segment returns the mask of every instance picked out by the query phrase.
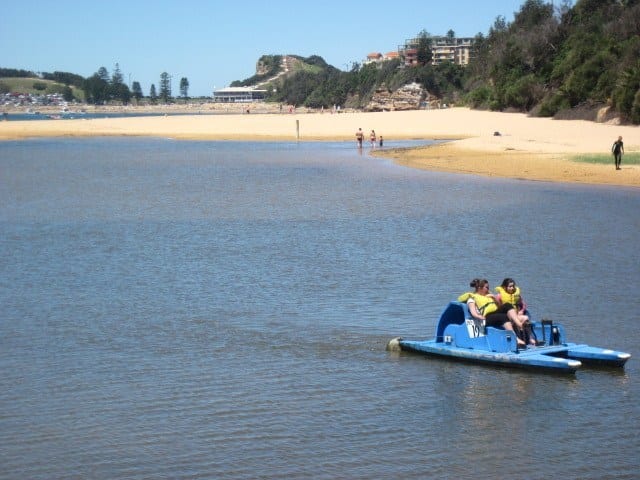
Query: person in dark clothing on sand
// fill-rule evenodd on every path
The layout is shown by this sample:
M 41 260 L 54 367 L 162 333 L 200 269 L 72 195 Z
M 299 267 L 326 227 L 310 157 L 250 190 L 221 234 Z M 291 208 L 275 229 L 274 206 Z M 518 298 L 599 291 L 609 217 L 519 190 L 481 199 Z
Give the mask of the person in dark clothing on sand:
M 620 170 L 621 160 L 624 153 L 624 149 L 623 145 L 622 136 L 619 136 L 617 141 L 614 142 L 612 146 L 612 153 L 614 156 L 616 170 Z

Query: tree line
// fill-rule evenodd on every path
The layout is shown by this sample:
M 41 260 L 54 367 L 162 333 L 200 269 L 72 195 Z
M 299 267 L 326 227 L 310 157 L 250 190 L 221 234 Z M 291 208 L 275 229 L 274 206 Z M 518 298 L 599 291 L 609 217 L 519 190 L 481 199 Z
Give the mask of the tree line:
M 85 78 L 79 75 L 67 72 L 42 72 L 38 74 L 28 70 L 5 68 L 0 68 L 0 77 L 7 77 L 28 78 L 39 77 L 45 80 L 50 80 L 65 85 L 65 99 L 71 101 L 73 97 L 70 86 L 83 90 L 85 98 L 81 99 L 90 104 L 102 104 L 115 101 L 125 105 L 130 103 L 132 99 L 138 101 L 144 97 L 140 82 L 133 81 L 130 88 L 125 81 L 118 63 L 117 62 L 111 75 L 104 66 L 99 68 L 92 76 Z M 149 91 L 149 98 L 153 101 L 161 101 L 167 104 L 172 98 L 172 78 L 166 71 L 160 74 L 159 92 L 153 83 Z M 189 82 L 187 77 L 182 77 L 179 84 L 180 96 L 188 99 Z
M 511 24 L 499 16 L 486 37 L 478 35 L 475 40 L 474 58 L 469 67 L 465 84 L 466 99 L 472 107 L 499 110 L 511 108 L 543 116 L 552 116 L 563 110 L 583 106 L 608 104 L 632 123 L 640 123 L 640 0 L 579 0 L 573 7 L 565 0 L 558 5 L 540 0 L 526 0 Z
M 402 60 L 395 59 L 376 64 L 371 63 L 364 65 L 354 62 L 347 73 L 326 64 L 320 57 L 312 57 L 301 60 L 322 67 L 317 71 L 304 69 L 285 79 L 277 87 L 269 90 L 268 100 L 316 108 L 324 107 L 328 108 L 334 105 L 340 105 L 353 108 L 362 108 L 367 104 L 376 90 L 382 88 L 393 91 L 409 83 L 416 82 L 426 88 L 431 94 L 449 101 L 459 100 L 463 85 L 465 68 L 459 65 L 448 63 L 431 66 L 431 48 L 427 48 L 423 57 L 419 52 L 417 66 L 409 68 L 402 68 Z
M 144 96 L 140 83 L 137 81 L 132 81 L 130 90 L 128 85 L 124 83 L 124 79 L 117 62 L 111 76 L 105 67 L 100 67 L 97 72 L 83 82 L 83 87 L 87 103 L 97 104 L 101 104 L 114 101 L 118 101 L 125 105 L 131 102 L 132 98 L 139 102 Z M 160 101 L 163 103 L 169 103 L 172 98 L 172 77 L 166 72 L 160 73 L 159 90 L 156 90 L 155 84 L 151 84 L 149 92 L 149 97 L 152 102 Z M 179 84 L 180 94 L 184 99 L 188 98 L 189 81 L 186 77 L 182 77 Z

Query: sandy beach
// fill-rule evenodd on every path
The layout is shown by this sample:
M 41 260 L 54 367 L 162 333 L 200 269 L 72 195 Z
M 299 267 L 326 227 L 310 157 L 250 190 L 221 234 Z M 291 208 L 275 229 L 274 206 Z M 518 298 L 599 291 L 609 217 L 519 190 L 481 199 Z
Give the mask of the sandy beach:
M 436 146 L 405 150 L 375 149 L 376 153 L 392 158 L 398 163 L 415 168 L 546 181 L 570 182 L 640 187 L 640 165 L 625 165 L 623 156 L 622 170 L 616 171 L 613 164 L 603 165 L 574 162 L 569 159 L 578 154 L 608 154 L 613 141 L 623 136 L 626 154 L 640 151 L 640 127 L 571 120 L 554 120 L 546 118 L 531 118 L 523 114 L 477 111 L 464 108 L 371 113 L 349 112 L 339 113 L 282 113 L 212 114 L 206 113 L 172 116 L 26 121 L 0 121 L 0 140 L 45 137 L 94 136 L 151 136 L 189 140 L 294 140 L 309 141 L 328 140 L 353 142 L 355 149 L 355 131 L 361 127 L 367 137 L 372 129 L 385 138 L 385 145 L 392 145 L 395 139 L 447 139 L 452 141 Z M 365 152 L 373 151 L 365 141 Z

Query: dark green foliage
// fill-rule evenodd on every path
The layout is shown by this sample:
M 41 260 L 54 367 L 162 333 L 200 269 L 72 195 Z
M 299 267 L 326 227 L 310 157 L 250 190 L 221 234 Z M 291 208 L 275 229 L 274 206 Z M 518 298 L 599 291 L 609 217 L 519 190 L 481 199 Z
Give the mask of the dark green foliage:
M 612 104 L 614 108 L 629 117 L 633 123 L 640 123 L 640 37 L 636 36 L 623 44 L 625 55 L 622 62 L 625 66 L 619 73 L 614 84 L 612 94 Z
M 492 98 L 492 94 L 493 90 L 487 85 L 482 85 L 470 91 L 466 96 L 466 101 L 470 107 L 475 108 L 483 108 L 489 105 Z
M 180 85 L 179 87 L 181 96 L 186 99 L 188 96 L 189 82 L 187 78 L 186 77 L 182 77 L 180 81 Z
M 34 72 L 18 69 L 0 68 L 0 77 L 6 77 L 29 78 L 38 76 Z
M 640 90 L 639 88 L 636 92 L 632 106 L 630 114 L 631 121 L 636 124 L 640 124 Z
M 122 82 L 122 77 L 117 63 L 113 77 L 110 77 L 106 68 L 102 67 L 95 73 L 84 81 L 82 87 L 85 94 L 85 99 L 87 103 L 96 104 L 103 104 L 112 101 L 119 101 L 126 105 L 130 102 L 131 93 L 127 85 Z
M 120 84 L 124 83 L 123 76 L 122 74 L 118 63 L 116 63 L 114 69 L 114 71 L 111 78 L 111 83 L 114 84 Z
M 167 104 L 172 96 L 171 87 L 171 79 L 170 75 L 166 72 L 162 72 L 160 76 L 159 91 L 159 96 L 163 103 Z
M 93 73 L 95 74 L 85 80 L 83 87 L 85 94 L 85 99 L 87 103 L 96 104 L 103 104 L 109 99 L 109 83 L 102 78 L 98 73 Z
M 558 40 L 558 25 L 553 16 L 553 10 L 550 4 L 546 4 L 539 0 L 528 0 L 516 15 L 513 24 L 507 24 L 502 16 L 497 18 L 487 38 L 477 35 L 474 51 L 474 59 L 469 67 L 468 85 L 473 85 L 471 99 L 476 105 L 499 110 L 506 108 L 514 108 L 527 111 L 536 105 L 543 97 L 547 82 L 545 77 L 552 69 L 551 59 Z
M 636 0 L 578 0 L 572 9 L 566 0 L 554 11 L 553 3 L 540 0 L 527 0 L 516 14 L 513 23 L 508 24 L 499 16 L 486 38 L 478 34 L 474 48 L 474 58 L 469 66 L 466 81 L 467 100 L 472 106 L 497 109 L 514 108 L 524 111 L 536 111 L 538 115 L 551 116 L 564 109 L 584 105 L 610 104 L 628 120 L 638 124 L 638 119 L 634 112 L 640 86 L 640 2 Z
M 463 87 L 465 72 L 464 67 L 446 62 L 437 66 L 430 65 L 407 68 L 400 68 L 401 63 L 399 59 L 361 66 L 356 63 L 349 72 L 341 71 L 327 64 L 321 57 L 314 56 L 307 58 L 296 57 L 307 65 L 320 68 L 302 69 L 282 81 L 277 88 L 276 93 L 272 93 L 268 100 L 316 108 L 330 108 L 336 105 L 344 105 L 356 108 L 364 107 L 377 89 L 384 88 L 393 91 L 409 83 L 418 82 L 432 94 L 447 99 L 452 99 L 458 96 Z
M 369 64 L 362 67 L 356 75 L 357 86 L 358 86 L 356 93 L 361 98 L 365 98 L 370 95 L 378 83 L 378 67 L 374 64 Z
M 132 95 L 138 102 L 143 96 L 143 94 L 141 86 L 139 82 L 135 80 L 132 84 Z
M 121 83 L 115 83 L 111 84 L 108 90 L 110 100 L 117 100 L 121 102 L 125 105 L 129 103 L 131 97 L 131 93 L 129 89 L 125 84 Z
M 638 115 L 640 108 L 640 60 L 638 60 L 635 66 L 631 66 L 621 73 L 617 83 L 613 91 L 612 102 L 614 108 L 630 117 L 634 123 L 640 123 Z
M 540 105 L 539 115 L 545 117 L 551 117 L 561 110 L 566 109 L 570 107 L 569 103 L 565 96 L 560 92 L 556 92 L 544 98 Z
M 356 88 L 357 84 L 352 77 L 357 72 L 349 73 L 343 72 L 329 65 L 320 56 L 313 56 L 306 58 L 294 56 L 309 68 L 300 68 L 296 73 L 287 77 L 279 83 L 275 93 L 271 93 L 269 100 L 295 105 L 303 105 L 311 108 L 330 107 L 334 105 L 344 105 L 348 96 Z
M 70 86 L 74 86 L 78 88 L 82 88 L 83 83 L 85 79 L 81 76 L 72 73 L 56 71 L 52 73 L 47 73 L 45 72 L 41 74 L 43 79 L 50 80 Z
M 296 56 L 293 57 L 303 61 L 308 64 L 313 66 L 317 66 L 323 68 L 328 68 L 330 67 L 325 61 L 323 58 L 317 55 L 313 55 L 307 58 Z
M 431 37 L 424 29 L 418 36 L 417 55 L 417 61 L 420 66 L 425 66 L 430 64 L 432 60 L 432 52 L 431 48 L 432 44 Z
M 74 100 L 73 92 L 71 88 L 67 85 L 66 84 L 63 88 L 62 94 L 65 101 L 69 102 L 73 100 Z
M 111 80 L 108 70 L 103 66 L 101 67 L 100 67 L 96 73 L 97 76 L 102 80 L 108 84 Z
M 538 80 L 534 74 L 529 74 L 516 80 L 506 87 L 504 97 L 504 104 L 521 110 L 528 111 L 534 107 L 541 99 L 543 94 L 543 89 Z

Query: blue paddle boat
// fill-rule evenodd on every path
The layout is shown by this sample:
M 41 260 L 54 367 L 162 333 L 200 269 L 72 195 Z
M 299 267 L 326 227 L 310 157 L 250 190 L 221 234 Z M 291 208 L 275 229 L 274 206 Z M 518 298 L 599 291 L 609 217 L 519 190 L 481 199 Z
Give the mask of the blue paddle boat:
M 474 362 L 551 371 L 573 373 L 583 365 L 595 365 L 615 367 L 623 367 L 631 354 L 613 350 L 566 342 L 564 327 L 549 320 L 532 323 L 533 332 L 537 341 L 538 346 L 518 347 L 515 332 L 492 327 L 486 327 L 479 321 L 472 318 L 466 304 L 458 302 L 450 302 L 441 315 L 437 327 L 435 340 L 407 340 L 400 338 L 392 339 L 387 346 L 388 350 L 412 351 L 418 353 Z

